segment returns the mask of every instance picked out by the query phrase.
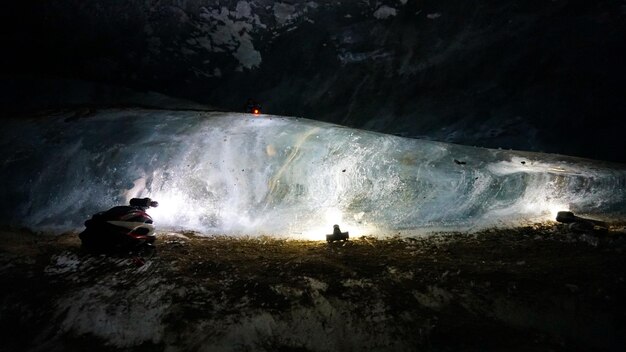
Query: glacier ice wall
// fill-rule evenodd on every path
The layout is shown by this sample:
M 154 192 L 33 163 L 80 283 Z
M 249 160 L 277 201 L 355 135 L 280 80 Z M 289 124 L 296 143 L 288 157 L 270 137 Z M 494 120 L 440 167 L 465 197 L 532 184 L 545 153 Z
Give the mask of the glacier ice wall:
M 77 229 L 93 213 L 124 203 L 133 196 L 148 196 L 160 201 L 160 206 L 150 212 L 159 228 L 199 230 L 208 233 L 257 235 L 264 234 L 311 238 L 330 232 L 334 222 L 353 234 L 406 234 L 422 230 L 480 229 L 489 226 L 506 226 L 553 217 L 554 211 L 569 209 L 589 215 L 619 217 L 626 215 L 626 166 L 554 155 L 485 149 L 384 135 L 305 119 L 270 116 L 253 117 L 247 114 L 122 109 L 101 111 L 84 118 L 73 118 L 71 113 L 28 119 L 7 120 L 1 133 L 0 152 L 4 156 L 0 168 L 0 223 L 42 229 Z

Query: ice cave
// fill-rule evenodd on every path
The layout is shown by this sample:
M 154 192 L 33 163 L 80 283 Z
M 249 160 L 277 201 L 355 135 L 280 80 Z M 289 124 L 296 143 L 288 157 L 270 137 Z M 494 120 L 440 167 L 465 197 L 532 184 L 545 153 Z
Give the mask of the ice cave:
M 73 351 L 362 352 L 447 351 L 623 351 L 626 344 L 626 69 L 626 0 L 327 1 L 305 0 L 59 0 L 51 1 L 4 1 L 0 40 L 0 352 Z

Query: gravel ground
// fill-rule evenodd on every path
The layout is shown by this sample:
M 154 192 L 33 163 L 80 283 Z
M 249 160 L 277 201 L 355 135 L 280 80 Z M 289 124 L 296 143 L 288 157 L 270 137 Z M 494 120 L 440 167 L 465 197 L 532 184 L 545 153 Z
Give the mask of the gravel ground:
M 385 238 L 363 237 L 344 242 L 299 241 L 264 237 L 252 238 L 208 237 L 195 233 L 158 233 L 156 254 L 142 262 L 130 256 L 91 255 L 83 252 L 76 234 L 35 234 L 24 230 L 6 229 L 0 231 L 0 338 L 3 342 L 0 351 L 80 350 L 103 351 L 422 351 L 621 351 L 626 342 L 626 281 L 626 235 L 621 227 L 602 235 L 573 233 L 564 225 L 540 224 L 516 229 L 496 229 L 473 234 L 444 233 L 412 238 Z

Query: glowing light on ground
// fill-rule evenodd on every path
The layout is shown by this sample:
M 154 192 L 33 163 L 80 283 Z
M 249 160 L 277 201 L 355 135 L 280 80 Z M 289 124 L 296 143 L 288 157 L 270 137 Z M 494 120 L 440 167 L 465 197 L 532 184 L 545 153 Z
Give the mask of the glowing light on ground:
M 338 208 L 332 207 L 326 210 L 325 218 L 326 222 L 326 226 L 329 223 L 331 227 L 336 224 L 341 224 L 343 221 L 343 213 Z
M 556 219 L 558 212 L 565 211 L 570 211 L 569 206 L 561 204 L 550 204 L 547 206 L 549 214 L 549 219 L 546 220 L 549 220 L 556 221 Z

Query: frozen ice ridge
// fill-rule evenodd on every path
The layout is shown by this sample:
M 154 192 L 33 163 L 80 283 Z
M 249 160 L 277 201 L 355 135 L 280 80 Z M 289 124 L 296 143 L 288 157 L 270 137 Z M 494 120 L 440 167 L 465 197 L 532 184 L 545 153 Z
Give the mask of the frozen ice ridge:
M 299 118 L 229 113 L 119 109 L 100 111 L 88 117 L 75 119 L 57 115 L 44 118 L 7 120 L 0 134 L 0 151 L 4 157 L 0 167 L 0 223 L 40 228 L 78 229 L 91 214 L 128 201 L 133 196 L 146 196 L 158 200 L 161 206 L 150 211 L 158 229 L 190 229 L 207 233 L 287 236 L 322 239 L 335 222 L 352 235 L 408 234 L 425 230 L 470 230 L 493 226 L 511 226 L 524 222 L 552 218 L 555 211 L 570 209 L 581 214 L 622 218 L 626 209 L 626 166 L 556 155 L 486 149 L 397 137 Z

